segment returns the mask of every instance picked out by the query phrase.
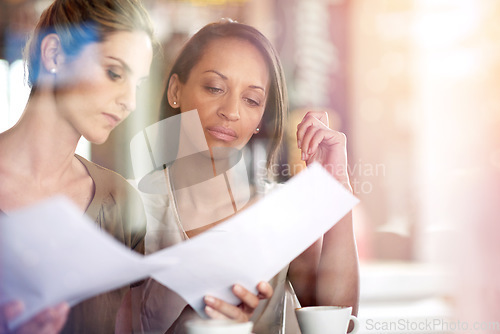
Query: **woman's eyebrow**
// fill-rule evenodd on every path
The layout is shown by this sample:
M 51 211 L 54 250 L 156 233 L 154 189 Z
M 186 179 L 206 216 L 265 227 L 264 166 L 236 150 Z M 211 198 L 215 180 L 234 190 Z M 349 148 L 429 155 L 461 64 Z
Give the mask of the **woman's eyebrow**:
M 208 70 L 203 73 L 214 73 L 221 77 L 222 79 L 227 80 L 228 78 L 228 77 L 219 72 L 215 70 Z
M 132 75 L 133 73 L 132 69 L 129 67 L 127 63 L 122 60 L 122 59 L 111 56 L 106 57 L 113 60 L 114 60 L 120 63 L 124 69 L 127 74 Z M 149 78 L 149 74 L 145 75 L 146 76 L 141 77 L 141 80 L 146 80 Z
M 265 89 L 263 87 L 254 85 L 250 85 L 249 87 L 254 89 L 258 89 L 263 91 L 265 94 Z
M 120 63 L 127 73 L 132 73 L 132 71 L 130 67 L 129 67 L 127 63 L 126 63 L 122 60 L 119 58 L 114 57 L 110 56 L 107 57 L 107 58 L 117 61 Z
M 203 73 L 214 73 L 221 77 L 224 80 L 228 80 L 228 77 L 221 73 L 215 70 L 208 70 Z M 255 85 L 250 85 L 249 87 L 253 89 L 257 89 L 262 90 L 265 94 L 265 89 L 263 87 Z

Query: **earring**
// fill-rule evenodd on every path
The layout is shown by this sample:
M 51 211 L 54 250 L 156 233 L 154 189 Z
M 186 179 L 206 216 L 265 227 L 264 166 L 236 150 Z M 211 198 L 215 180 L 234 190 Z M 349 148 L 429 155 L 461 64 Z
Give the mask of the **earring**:
M 177 102 L 175 101 L 174 100 L 173 105 L 177 105 Z
M 57 73 L 57 69 L 55 68 L 51 68 L 50 71 L 51 74 L 56 74 Z
M 256 128 L 255 133 L 259 133 L 260 132 L 260 128 Z

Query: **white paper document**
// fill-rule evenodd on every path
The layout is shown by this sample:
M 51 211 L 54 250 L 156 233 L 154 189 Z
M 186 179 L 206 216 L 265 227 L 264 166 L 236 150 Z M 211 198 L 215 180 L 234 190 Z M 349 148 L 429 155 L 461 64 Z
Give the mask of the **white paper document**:
M 127 248 L 99 228 L 88 217 L 84 216 L 74 204 L 64 197 L 56 197 L 32 207 L 4 216 L 0 216 L 0 304 L 13 299 L 21 299 L 25 305 L 25 312 L 11 324 L 12 329 L 45 308 L 66 301 L 71 305 L 90 297 L 148 277 L 155 268 L 143 261 L 143 256 Z
M 14 327 L 43 309 L 65 300 L 72 304 L 106 291 L 112 290 L 150 276 L 179 294 L 201 315 L 203 315 L 203 296 L 208 294 L 236 304 L 240 302 L 231 293 L 231 286 L 237 282 L 253 292 L 258 282 L 271 278 L 328 230 L 357 204 L 358 200 L 336 181 L 320 165 L 313 165 L 250 207 L 223 223 L 192 239 L 145 257 L 131 251 L 101 230 L 66 199 L 59 197 L 5 216 L 0 216 L 0 304 L 16 299 L 22 300 L 26 306 L 26 311 L 10 325 Z
M 230 219 L 194 238 L 148 256 L 147 261 L 161 262 L 161 258 L 170 259 L 178 259 L 182 265 L 172 266 L 151 275 L 154 279 L 178 293 L 203 317 L 203 296 L 210 295 L 235 304 L 241 303 L 231 292 L 232 285 L 239 283 L 251 291 L 256 292 L 255 288 L 258 282 L 270 280 L 278 272 L 319 238 L 352 209 L 359 201 L 319 165 L 313 165 L 270 194 L 262 200 Z

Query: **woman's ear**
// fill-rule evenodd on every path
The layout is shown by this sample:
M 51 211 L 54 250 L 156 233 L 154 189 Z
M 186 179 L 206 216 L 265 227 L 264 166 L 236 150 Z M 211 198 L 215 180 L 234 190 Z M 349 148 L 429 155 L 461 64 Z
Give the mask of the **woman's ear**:
M 180 108 L 180 102 L 181 84 L 179 80 L 179 78 L 177 74 L 173 74 L 170 78 L 169 80 L 167 96 L 168 96 L 168 101 L 170 106 L 175 109 Z
M 59 36 L 54 33 L 49 34 L 42 39 L 41 46 L 41 64 L 44 70 L 53 74 L 57 73 L 59 66 L 63 63 L 64 59 L 64 52 L 63 52 Z

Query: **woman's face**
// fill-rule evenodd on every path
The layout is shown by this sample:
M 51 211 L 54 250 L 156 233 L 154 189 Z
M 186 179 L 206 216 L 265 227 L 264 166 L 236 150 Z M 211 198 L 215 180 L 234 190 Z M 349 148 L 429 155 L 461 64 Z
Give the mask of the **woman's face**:
M 77 58 L 63 61 L 58 67 L 55 75 L 56 93 L 56 100 L 58 111 L 76 133 L 97 144 L 102 143 L 107 139 L 111 131 L 136 108 L 136 91 L 141 82 L 145 80 L 149 74 L 153 54 L 151 40 L 146 33 L 138 31 L 133 32 L 121 31 L 109 35 L 104 42 L 90 44 L 85 46 Z
M 169 86 L 169 101 L 172 107 L 178 107 L 182 112 L 197 109 L 207 143 L 210 148 L 221 147 L 228 147 L 240 149 L 246 145 L 259 126 L 264 112 L 269 88 L 269 71 L 265 60 L 257 48 L 247 41 L 234 38 L 223 38 L 210 42 L 203 51 L 203 55 L 199 62 L 191 69 L 188 79 L 185 84 L 180 83 L 176 75 L 174 75 Z M 175 100 L 177 105 L 172 104 Z

